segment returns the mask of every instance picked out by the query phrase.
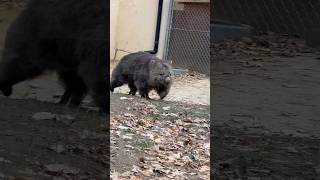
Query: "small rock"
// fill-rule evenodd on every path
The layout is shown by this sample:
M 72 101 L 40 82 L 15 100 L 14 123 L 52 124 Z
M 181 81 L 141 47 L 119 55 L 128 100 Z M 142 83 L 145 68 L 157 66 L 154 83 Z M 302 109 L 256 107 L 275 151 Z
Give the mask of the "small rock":
M 79 169 L 67 166 L 68 165 L 58 164 L 51 164 L 43 166 L 45 167 L 47 173 L 53 175 L 62 174 L 60 173 L 64 174 L 77 175 L 80 171 Z
M 125 148 L 134 149 L 134 147 L 130 145 L 125 145 Z
M 259 177 L 248 177 L 247 180 L 261 180 L 261 178 Z
M 131 140 L 132 138 L 132 136 L 124 135 L 121 137 L 125 140 Z
M 119 125 L 118 128 L 122 130 L 126 130 L 130 128 L 122 125 Z
M 247 37 L 243 37 L 242 39 L 241 37 L 242 42 L 243 42 L 250 45 L 251 43 L 252 45 L 253 40 L 251 38 Z
M 134 115 L 129 113 L 125 113 L 124 116 L 127 117 L 134 117 Z
M 30 85 L 28 86 L 32 89 L 35 89 L 40 88 L 38 86 L 34 85 Z
M 288 88 L 297 88 L 298 86 L 297 85 L 284 83 L 285 84 L 282 84 L 283 87 Z
M 52 145 L 52 147 L 51 145 L 49 149 L 58 153 L 63 153 L 61 152 L 65 151 L 65 147 L 62 145 Z
M 23 177 L 15 177 L 11 180 L 31 180 L 31 178 Z
M 287 152 L 292 153 L 298 153 L 299 151 L 293 147 L 288 147 L 286 148 Z
M 230 70 L 225 70 L 227 71 L 223 71 L 222 74 L 234 74 L 234 71 Z
M 243 63 L 243 66 L 248 67 L 262 67 L 263 66 L 262 63 L 258 62 L 253 62 L 247 61 Z
M 199 160 L 199 156 L 200 158 L 198 151 L 194 150 L 190 152 L 192 153 L 189 154 L 189 158 L 193 161 L 195 161 Z
M 40 113 L 35 113 L 32 117 L 33 119 L 38 120 L 55 120 L 57 116 L 54 114 L 47 112 L 38 112 Z
M 69 120 L 74 120 L 76 118 L 74 116 L 70 115 L 62 115 L 62 118 Z
M 6 131 L 5 135 L 8 136 L 13 136 L 14 134 L 14 132 L 10 130 Z
M 140 157 L 139 160 L 139 162 L 144 163 L 145 163 L 145 158 L 144 157 Z
M 166 107 L 161 108 L 166 111 L 170 110 L 170 106 L 166 106 Z
M 6 159 L 2 157 L 0 157 L 0 163 L 12 164 L 12 161 Z
M 134 98 L 121 97 L 120 96 L 120 100 L 132 100 Z

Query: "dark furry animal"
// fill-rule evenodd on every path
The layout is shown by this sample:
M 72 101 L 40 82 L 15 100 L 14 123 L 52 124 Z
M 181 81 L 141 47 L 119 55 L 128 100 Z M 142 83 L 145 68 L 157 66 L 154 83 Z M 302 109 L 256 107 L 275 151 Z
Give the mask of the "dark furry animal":
M 9 28 L 5 41 L 5 46 L 0 67 L 0 89 L 5 96 L 10 96 L 12 93 L 12 86 L 22 81 L 31 79 L 40 75 L 45 71 L 56 71 L 60 79 L 65 85 L 65 92 L 60 101 L 61 104 L 69 104 L 78 107 L 89 90 L 94 100 L 99 107 L 101 112 L 107 113 L 109 106 L 107 99 L 109 96 L 108 86 L 109 82 L 108 73 L 109 41 L 108 33 L 109 29 L 108 25 L 109 13 L 108 5 L 109 1 L 103 0 L 30 0 L 27 6 Z
M 136 52 L 123 57 L 113 71 L 111 80 L 110 89 L 113 93 L 114 88 L 121 86 L 127 83 L 130 89 L 129 95 L 135 95 L 138 89 L 140 95 L 145 98 L 150 99 L 148 95 L 150 91 L 154 89 L 162 100 L 168 94 L 172 83 L 172 73 L 171 66 L 161 60 L 155 56 L 151 54 L 143 52 Z

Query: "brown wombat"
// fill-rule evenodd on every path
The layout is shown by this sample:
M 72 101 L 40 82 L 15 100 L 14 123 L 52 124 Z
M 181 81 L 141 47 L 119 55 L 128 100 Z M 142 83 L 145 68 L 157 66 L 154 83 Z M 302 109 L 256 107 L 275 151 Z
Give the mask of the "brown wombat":
M 113 71 L 111 80 L 110 89 L 113 93 L 114 88 L 121 86 L 127 83 L 130 89 L 129 95 L 135 95 L 138 89 L 140 95 L 145 98 L 150 99 L 148 95 L 151 90 L 155 90 L 162 100 L 169 92 L 172 82 L 172 75 L 173 75 L 171 67 L 168 63 L 163 62 L 162 60 L 158 58 L 154 55 L 144 52 L 135 52 L 137 53 L 132 53 L 123 57 Z

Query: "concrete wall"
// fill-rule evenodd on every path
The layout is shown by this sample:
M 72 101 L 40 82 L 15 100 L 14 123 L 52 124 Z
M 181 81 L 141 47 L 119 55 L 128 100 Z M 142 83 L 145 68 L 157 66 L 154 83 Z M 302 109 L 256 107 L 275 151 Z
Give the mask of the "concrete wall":
M 119 7 L 119 0 L 111 0 L 110 3 L 110 58 L 112 58 L 114 53 L 114 50 L 116 46 L 117 22 L 118 13 Z
M 111 13 L 110 42 L 110 59 L 113 59 L 115 50 L 115 48 L 122 49 L 131 52 L 149 50 L 153 50 L 157 19 L 158 4 L 158 0 L 110 0 Z M 169 12 L 169 8 L 170 0 L 164 0 L 160 35 L 159 50 L 157 56 L 162 58 L 164 49 L 166 32 L 167 30 L 167 24 Z M 118 51 L 116 59 L 120 59 L 122 56 L 128 53 Z

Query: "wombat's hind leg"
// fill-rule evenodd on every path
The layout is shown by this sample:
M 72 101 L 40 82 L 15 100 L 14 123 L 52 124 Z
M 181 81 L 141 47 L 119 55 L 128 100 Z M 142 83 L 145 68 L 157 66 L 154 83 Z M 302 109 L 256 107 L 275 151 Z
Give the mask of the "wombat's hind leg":
M 66 89 L 64 93 L 61 97 L 57 104 L 62 105 L 66 105 L 68 103 L 71 96 L 71 93 L 69 89 Z
M 137 89 L 135 85 L 130 83 L 128 85 L 130 90 L 129 95 L 135 96 L 135 95 L 137 91 Z
M 140 94 L 142 98 L 150 99 L 149 94 L 148 96 L 149 92 L 149 89 L 147 84 L 146 81 L 145 81 L 142 79 L 138 80 L 140 81 L 135 82 L 135 86 L 138 87 L 139 93 Z
M 59 76 L 59 78 L 63 83 L 65 86 L 65 91 L 61 99 L 58 103 L 59 104 L 65 105 L 69 103 L 70 106 L 73 107 L 78 107 L 81 103 L 88 91 L 88 89 L 82 78 L 78 76 L 76 71 L 66 71 L 64 72 L 58 72 Z
M 93 87 L 92 92 L 92 97 L 98 106 L 99 108 L 99 114 L 103 116 L 108 114 L 109 108 L 109 103 L 107 103 L 108 96 L 106 90 L 107 92 L 107 88 L 105 84 L 106 83 L 98 83 Z
M 140 90 L 139 92 L 142 98 L 151 99 L 148 94 L 148 90 Z
M 99 108 L 99 114 L 102 115 L 107 115 L 109 111 L 109 106 L 110 108 L 108 101 L 109 96 L 107 76 L 105 69 L 106 69 L 106 66 L 97 66 L 93 63 L 90 60 L 89 62 L 85 62 L 79 66 L 79 74 L 83 79 L 85 83 L 91 92 L 91 95 L 94 101 Z

